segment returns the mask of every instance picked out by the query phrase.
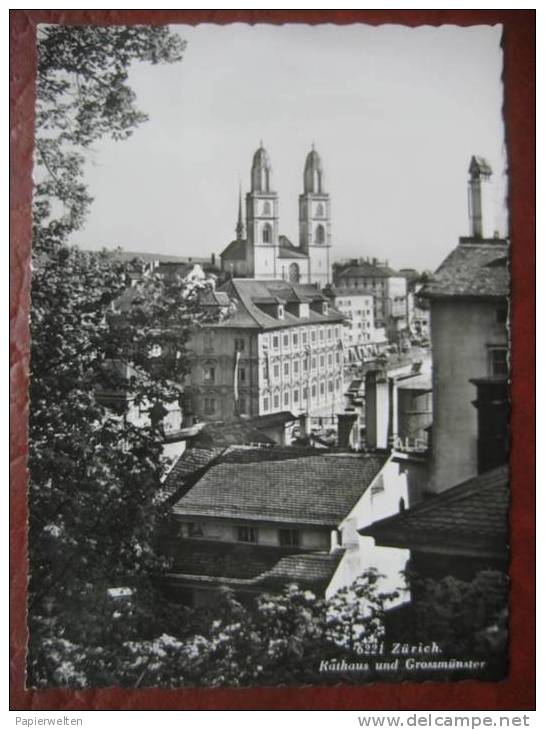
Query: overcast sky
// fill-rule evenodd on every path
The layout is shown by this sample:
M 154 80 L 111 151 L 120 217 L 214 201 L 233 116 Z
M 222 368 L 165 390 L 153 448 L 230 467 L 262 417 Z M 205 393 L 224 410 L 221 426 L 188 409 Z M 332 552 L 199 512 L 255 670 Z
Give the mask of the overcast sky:
M 140 106 L 151 118 L 127 141 L 96 144 L 86 177 L 95 200 L 86 226 L 73 240 L 85 249 L 121 245 L 125 250 L 201 256 L 220 251 L 234 238 L 239 180 L 244 194 L 249 188 L 251 159 L 262 138 L 273 165 L 273 184 L 280 198 L 280 231 L 298 243 L 298 196 L 302 191 L 303 165 L 313 141 L 323 160 L 326 189 L 332 197 L 333 258 L 371 256 L 388 259 L 392 267 L 436 268 L 461 235 L 467 235 L 467 171 L 472 153 L 488 158 L 497 179 L 500 200 L 505 181 L 503 106 L 501 26 L 464 28 L 451 26 L 410 29 L 399 26 L 250 26 L 238 24 L 226 26 L 175 26 L 188 43 L 183 63 L 170 66 L 137 65 L 130 76 Z

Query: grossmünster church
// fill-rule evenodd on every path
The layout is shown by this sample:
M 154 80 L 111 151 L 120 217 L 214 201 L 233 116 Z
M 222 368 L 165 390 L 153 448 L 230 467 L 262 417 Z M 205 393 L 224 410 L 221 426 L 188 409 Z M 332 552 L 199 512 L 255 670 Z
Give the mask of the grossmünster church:
M 272 168 L 268 154 L 261 143 L 253 158 L 251 173 L 251 188 L 245 199 L 245 225 L 240 197 L 235 239 L 220 253 L 222 270 L 234 277 L 245 277 L 263 280 L 283 279 L 295 283 L 315 284 L 322 287 L 331 282 L 331 260 L 330 197 L 325 190 L 323 169 L 320 157 L 314 148 L 307 154 L 303 177 L 303 191 L 299 197 L 299 242 L 296 246 L 285 236 L 279 233 L 278 194 L 274 189 L 272 178 Z

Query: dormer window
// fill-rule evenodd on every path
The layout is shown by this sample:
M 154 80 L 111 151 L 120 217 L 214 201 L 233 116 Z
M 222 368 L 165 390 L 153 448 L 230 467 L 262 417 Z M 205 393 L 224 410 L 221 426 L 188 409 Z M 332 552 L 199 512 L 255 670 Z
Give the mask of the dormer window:
M 280 319 L 284 319 L 284 305 L 280 304 L 278 304 L 277 313 L 278 318 Z
M 328 302 L 324 301 L 322 304 L 322 314 L 327 315 L 328 313 Z

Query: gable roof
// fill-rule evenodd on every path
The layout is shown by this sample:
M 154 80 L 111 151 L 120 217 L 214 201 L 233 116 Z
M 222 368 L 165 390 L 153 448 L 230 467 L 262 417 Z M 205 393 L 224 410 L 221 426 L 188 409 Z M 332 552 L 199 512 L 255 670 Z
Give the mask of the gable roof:
M 311 450 L 302 456 L 289 449 L 273 449 L 232 451 L 209 469 L 187 494 L 174 505 L 173 512 L 178 516 L 222 517 L 232 519 L 312 525 L 336 526 L 350 511 L 365 491 L 384 463 L 386 457 L 377 455 L 366 456 L 344 453 L 327 453 Z
M 373 537 L 378 545 L 455 553 L 485 552 L 501 556 L 505 555 L 508 538 L 508 516 L 509 498 L 508 469 L 506 465 L 474 477 L 437 495 L 428 498 L 406 511 L 376 522 L 359 530 L 360 534 Z
M 331 307 L 326 315 L 310 309 L 308 317 L 299 317 L 285 310 L 283 319 L 279 319 L 267 313 L 257 305 L 262 303 L 281 300 L 288 303 L 305 301 L 309 302 L 328 301 L 326 297 L 314 286 L 309 284 L 294 284 L 281 280 L 260 280 L 245 278 L 232 278 L 219 288 L 218 293 L 224 292 L 236 302 L 235 311 L 223 320 L 210 326 L 216 328 L 251 328 L 263 330 L 281 329 L 293 326 L 326 323 L 339 323 L 345 321 L 345 316 L 337 310 Z
M 508 260 L 509 251 L 507 242 L 502 239 L 490 239 L 485 242 L 477 242 L 471 239 L 461 239 L 460 243 L 447 257 L 439 267 L 429 282 L 424 286 L 418 295 L 430 298 L 443 298 L 467 297 L 482 298 L 499 298 L 508 296 L 510 283 Z

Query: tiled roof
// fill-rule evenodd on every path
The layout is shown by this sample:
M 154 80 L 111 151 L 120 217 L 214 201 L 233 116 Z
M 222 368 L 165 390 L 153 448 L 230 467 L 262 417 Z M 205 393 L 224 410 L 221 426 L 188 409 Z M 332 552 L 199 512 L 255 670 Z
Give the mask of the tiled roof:
M 219 256 L 223 259 L 230 260 L 246 260 L 246 252 L 247 240 L 232 240 L 228 245 Z
M 341 554 L 333 556 L 326 553 L 308 553 L 286 554 L 286 549 L 235 543 L 188 540 L 177 543 L 173 548 L 174 562 L 171 577 L 183 578 L 196 581 L 203 580 L 216 583 L 229 583 L 250 585 L 256 587 L 273 587 L 292 582 L 305 586 L 326 586 L 330 581 L 338 565 Z
M 253 578 L 273 568 L 279 560 L 282 554 L 277 547 L 270 547 L 213 541 L 187 540 L 178 540 L 172 547 L 173 571 L 188 575 L 204 575 L 212 577 L 239 578 Z
M 453 551 L 471 548 L 477 550 L 505 553 L 508 539 L 508 522 L 509 490 L 507 466 L 503 466 L 479 475 L 426 500 L 406 511 L 376 522 L 360 530 L 361 534 L 374 537 L 377 544 L 396 547 L 418 548 L 432 545 L 439 546 L 443 549 L 450 547 Z
M 210 448 L 225 447 L 233 445 L 250 444 L 274 444 L 275 442 L 271 438 L 243 419 L 238 419 L 227 422 L 214 422 L 206 423 L 197 435 L 192 441 L 193 446 L 204 448 Z
M 225 449 L 225 447 L 214 447 L 212 448 L 187 448 L 178 459 L 170 471 L 162 486 L 161 493 L 161 501 L 182 493 L 184 488 L 190 486 L 192 477 L 197 474 L 221 454 Z
M 342 279 L 348 277 L 357 277 L 384 278 L 403 276 L 389 267 L 385 266 L 379 266 L 368 263 L 363 263 L 356 266 L 352 266 L 339 272 L 338 279 Z
M 502 239 L 493 239 L 486 242 L 464 242 L 463 238 L 460 243 L 447 257 L 439 267 L 433 276 L 432 280 L 424 286 L 419 295 L 430 298 L 441 297 L 505 297 L 509 295 L 508 244 Z
M 249 453 L 233 451 L 224 459 L 210 468 L 185 496 L 174 505 L 173 510 L 177 516 L 206 516 L 298 524 L 335 526 L 346 516 L 365 491 L 384 463 L 386 457 L 375 455 L 366 456 L 351 454 L 331 453 L 296 456 L 288 449 L 272 449 L 254 450 L 252 462 L 248 461 Z M 235 461 L 240 454 L 244 460 Z
M 279 298 L 286 302 L 313 301 L 318 302 L 327 301 L 326 297 L 315 287 L 309 284 L 291 284 L 282 280 L 269 280 L 265 281 L 252 279 L 237 278 L 228 280 L 219 290 L 227 293 L 231 298 L 237 302 L 235 311 L 228 317 L 212 326 L 216 328 L 252 328 L 264 330 L 280 329 L 294 326 L 314 324 L 343 322 L 345 318 L 343 314 L 330 307 L 328 314 L 322 314 L 311 309 L 308 317 L 298 317 L 287 311 L 284 312 L 284 319 L 279 319 L 265 312 L 256 302 L 270 300 L 272 296 Z
M 279 561 L 269 573 L 262 576 L 262 581 L 268 583 L 280 582 L 285 583 L 292 581 L 301 584 L 329 583 L 343 553 L 339 552 L 336 556 L 325 553 L 312 553 L 286 556 Z

